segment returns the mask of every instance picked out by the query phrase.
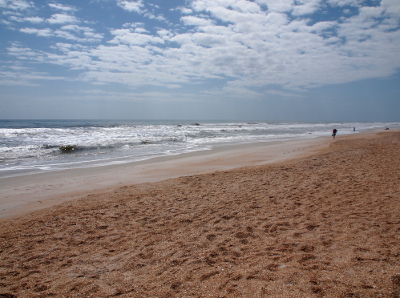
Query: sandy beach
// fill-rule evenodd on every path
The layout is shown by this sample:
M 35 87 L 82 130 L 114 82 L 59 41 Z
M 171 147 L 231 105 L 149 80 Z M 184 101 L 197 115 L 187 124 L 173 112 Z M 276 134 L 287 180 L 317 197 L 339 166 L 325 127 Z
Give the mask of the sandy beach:
M 0 179 L 0 220 L 24 214 L 75 199 L 96 192 L 100 193 L 120 186 L 159 181 L 166 179 L 189 175 L 209 173 L 219 170 L 226 170 L 246 166 L 266 164 L 307 156 L 330 145 L 332 139 L 322 138 L 306 139 L 260 143 L 255 143 L 216 147 L 211 150 L 193 152 L 184 154 L 161 157 L 132 163 L 108 166 L 68 170 Z
M 224 147 L 206 152 L 167 157 L 134 164 L 56 172 L 2 179 L 0 209 L 0 297 L 282 297 L 400 297 L 400 132 L 381 132 L 330 138 Z

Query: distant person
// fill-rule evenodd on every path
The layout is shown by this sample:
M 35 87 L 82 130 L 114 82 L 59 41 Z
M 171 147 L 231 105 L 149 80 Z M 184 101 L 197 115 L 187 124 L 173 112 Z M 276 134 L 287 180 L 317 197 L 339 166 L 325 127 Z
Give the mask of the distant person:
M 337 133 L 337 129 L 333 129 L 332 135 L 333 139 L 334 139 Z
M 355 127 L 353 127 L 353 133 L 355 131 Z

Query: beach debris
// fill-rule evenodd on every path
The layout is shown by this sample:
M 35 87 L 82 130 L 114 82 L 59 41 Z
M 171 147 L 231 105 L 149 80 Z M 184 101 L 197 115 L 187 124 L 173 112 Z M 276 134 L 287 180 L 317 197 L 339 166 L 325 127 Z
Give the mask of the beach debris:
M 75 145 L 65 145 L 67 146 L 63 146 L 59 147 L 60 152 L 65 153 L 69 153 L 74 151 L 78 149 L 77 148 Z

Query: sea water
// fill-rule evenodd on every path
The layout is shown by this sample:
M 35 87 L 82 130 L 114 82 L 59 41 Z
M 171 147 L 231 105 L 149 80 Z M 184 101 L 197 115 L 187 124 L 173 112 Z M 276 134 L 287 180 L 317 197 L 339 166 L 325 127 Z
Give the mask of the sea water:
M 139 161 L 161 156 L 181 154 L 187 152 L 209 150 L 214 146 L 247 143 L 263 142 L 304 138 L 313 138 L 321 136 L 330 136 L 334 127 L 338 130 L 338 136 L 373 129 L 383 129 L 387 127 L 400 127 L 400 123 L 284 123 L 237 121 L 165 121 L 143 120 L 139 121 L 129 120 L 0 120 L 0 178 L 67 169 L 102 166 Z M 59 150 L 64 146 L 73 146 L 74 150 Z

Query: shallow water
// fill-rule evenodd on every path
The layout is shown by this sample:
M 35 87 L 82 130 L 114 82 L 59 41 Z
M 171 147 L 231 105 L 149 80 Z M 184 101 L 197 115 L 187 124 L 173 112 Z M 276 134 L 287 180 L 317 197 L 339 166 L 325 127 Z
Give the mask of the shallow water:
M 338 129 L 338 136 L 372 129 L 388 127 L 400 127 L 400 123 L 281 123 L 255 122 L 189 121 L 154 121 L 114 120 L 0 120 L 0 178 L 50 171 L 75 168 L 99 166 L 137 161 L 148 159 L 155 157 L 209 149 L 213 146 L 305 138 L 312 138 L 320 136 L 330 136 L 333 128 Z M 64 152 L 59 149 L 63 146 L 74 146 L 74 150 Z

